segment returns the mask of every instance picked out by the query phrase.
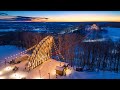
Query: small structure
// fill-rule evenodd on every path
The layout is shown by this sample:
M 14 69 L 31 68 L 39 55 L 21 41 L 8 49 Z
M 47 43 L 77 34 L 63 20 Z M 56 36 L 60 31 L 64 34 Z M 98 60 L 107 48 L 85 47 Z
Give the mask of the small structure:
M 65 73 L 65 68 L 64 67 L 56 66 L 56 74 L 63 76 Z
M 20 68 L 15 66 L 13 69 L 14 73 L 15 72 Z
M 95 24 L 92 25 L 89 25 L 85 26 L 85 30 L 87 31 L 94 30 L 99 30 L 101 28 L 99 27 Z
M 83 71 L 83 68 L 82 67 L 78 67 L 77 69 L 76 67 L 76 71 L 80 71 L 78 72 Z
M 95 24 L 94 23 L 91 27 L 92 30 L 99 30 L 99 27 Z
M 68 63 L 64 63 L 64 64 L 60 66 L 56 66 L 56 74 L 60 75 L 63 76 L 61 75 L 66 75 L 66 71 L 68 68 L 69 63 L 68 65 Z

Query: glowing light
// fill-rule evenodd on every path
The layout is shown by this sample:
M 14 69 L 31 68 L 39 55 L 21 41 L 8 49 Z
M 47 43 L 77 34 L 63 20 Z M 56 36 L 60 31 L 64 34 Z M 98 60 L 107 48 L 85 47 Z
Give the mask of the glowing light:
M 66 71 L 66 75 L 68 75 L 72 73 L 72 70 L 68 69 Z
M 53 75 L 56 75 L 56 70 L 54 70 L 50 73 Z
M 11 75 L 10 74 L 10 78 L 15 79 L 21 79 L 26 76 L 25 74 L 21 73 L 15 73 Z
M 14 79 L 20 79 L 20 76 L 17 74 L 12 74 L 10 77 Z
M 35 77 L 32 79 L 45 79 L 43 77 L 39 78 L 41 77 Z
M 0 71 L 0 75 L 4 74 L 3 73 L 3 71 Z
M 6 71 L 10 71 L 14 68 L 10 66 L 9 66 L 3 69 Z
M 1 76 L 0 79 L 6 79 L 6 77 L 5 76 Z
M 2 75 L 7 72 L 12 71 L 13 67 L 9 66 L 4 68 L 0 71 L 0 75 Z

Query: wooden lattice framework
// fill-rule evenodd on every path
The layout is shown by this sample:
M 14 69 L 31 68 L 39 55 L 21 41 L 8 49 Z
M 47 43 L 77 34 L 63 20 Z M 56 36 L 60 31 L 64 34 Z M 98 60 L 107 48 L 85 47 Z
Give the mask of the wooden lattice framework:
M 45 61 L 51 58 L 52 52 L 53 43 L 54 41 L 52 36 L 48 36 L 46 37 L 37 45 L 36 45 L 35 49 L 34 49 L 32 54 L 28 59 L 28 65 L 27 66 L 30 70 L 35 68 L 41 64 Z

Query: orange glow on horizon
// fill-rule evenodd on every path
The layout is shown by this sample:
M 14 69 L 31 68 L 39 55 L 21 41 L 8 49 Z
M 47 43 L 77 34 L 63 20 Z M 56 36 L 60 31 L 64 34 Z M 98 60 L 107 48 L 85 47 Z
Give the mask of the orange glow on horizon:
M 53 17 L 49 17 L 51 18 L 47 21 L 50 22 L 84 22 L 97 21 L 107 21 L 120 22 L 120 16 L 116 16 L 116 17 L 104 15 L 105 16 L 101 15 L 67 15 L 69 16 L 65 16 Z
M 74 15 L 64 15 L 54 16 L 50 16 L 47 22 L 84 22 L 97 21 L 107 21 L 120 22 L 120 16 L 116 16 L 104 15 L 98 15 L 92 14 L 94 15 L 90 14 L 84 14 L 86 15 L 82 14 L 84 15 L 78 15 L 80 14 L 76 15 L 72 14 Z
M 48 21 L 46 19 L 42 18 L 35 18 L 30 21 L 32 22 L 43 22 Z
M 99 14 L 95 13 L 97 14 L 94 14 L 90 13 L 92 14 L 87 14 L 81 13 L 77 14 L 73 12 L 74 13 L 64 14 L 66 13 L 58 14 L 57 15 L 53 13 L 54 14 L 50 15 L 49 14 L 45 16 L 40 17 L 42 16 L 38 15 L 40 16 L 36 17 L 31 16 L 31 18 L 27 20 L 28 19 L 24 20 L 19 20 L 15 19 L 19 17 L 15 16 L 0 16 L 1 21 L 2 20 L 6 20 L 12 22 L 95 22 L 93 21 L 97 22 L 101 21 L 100 22 L 104 21 L 103 22 L 109 21 L 107 22 L 120 22 L 120 15 L 116 15 L 106 14 L 108 15 L 101 13 L 103 14 Z
M 30 20 L 32 21 L 24 21 L 27 22 L 98 22 L 98 21 L 102 22 L 103 20 L 103 22 L 107 21 L 114 22 L 120 22 L 120 16 L 116 16 L 104 15 L 90 15 L 92 14 L 88 15 L 90 14 L 86 15 L 88 14 L 83 15 L 85 14 L 80 15 L 76 15 L 72 14 L 74 15 L 70 14 L 72 15 L 56 15 L 58 16 L 54 15 L 55 16 L 49 16 L 48 19 L 37 17 L 33 19 Z M 17 21 L 20 22 L 22 21 Z

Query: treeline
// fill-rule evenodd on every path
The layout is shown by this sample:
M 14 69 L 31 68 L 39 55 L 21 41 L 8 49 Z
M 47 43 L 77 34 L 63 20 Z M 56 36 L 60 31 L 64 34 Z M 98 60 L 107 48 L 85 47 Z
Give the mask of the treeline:
M 100 70 L 106 70 L 119 72 L 120 70 L 120 40 L 115 42 L 114 42 L 111 40 L 104 41 L 100 42 L 81 42 L 83 37 L 82 37 L 78 34 L 70 34 L 72 35 L 66 34 L 68 35 L 60 36 L 59 37 L 59 45 L 58 43 L 59 49 L 61 53 L 64 57 L 65 59 L 64 61 L 69 63 L 71 66 L 75 66 L 85 68 L 87 70 L 93 71 L 97 69 Z
M 30 32 L 8 32 L 10 33 L 5 33 L 5 35 L 1 36 L 0 39 L 0 45 L 15 45 L 19 47 L 29 48 L 38 43 L 45 37 L 47 36 L 47 34 L 43 34 Z
M 57 47 L 63 56 L 65 58 L 63 60 L 62 57 L 60 57 L 61 61 L 64 60 L 62 61 L 68 62 L 71 66 L 75 66 L 79 67 L 86 68 L 86 70 L 89 70 L 94 71 L 95 69 L 102 70 L 106 70 L 119 72 L 120 70 L 120 40 L 115 42 L 114 42 L 111 40 L 104 41 L 100 42 L 82 42 L 84 36 L 78 33 L 71 33 L 67 34 L 59 35 L 54 36 L 55 42 L 55 43 Z M 14 45 L 22 47 L 29 48 L 36 44 L 38 44 L 42 39 L 48 35 L 49 34 L 44 34 L 29 32 L 10 32 L 12 33 L 7 33 L 7 34 L 0 37 L 0 44 L 3 45 Z M 57 61 L 57 58 L 56 59 Z
M 74 50 L 76 46 L 80 44 L 83 38 L 83 35 L 81 35 L 78 33 L 70 33 L 68 34 L 58 35 L 58 38 L 55 43 L 56 43 L 56 44 L 58 48 L 58 49 L 64 58 L 64 60 L 63 59 L 59 54 L 59 58 L 61 59 L 62 62 L 62 60 L 69 63 L 70 63 L 72 66 L 74 61 L 75 55 L 75 51 Z
M 82 67 L 87 66 L 87 69 L 91 70 L 95 70 L 97 68 L 99 70 L 107 70 L 114 71 L 118 72 L 120 69 L 120 41 L 116 42 L 113 42 L 110 40 L 102 42 L 92 42 L 84 43 L 80 46 L 83 48 L 83 54 L 82 56 L 80 52 L 81 57 L 80 61 L 81 61 L 80 64 Z M 83 60 L 81 60 L 82 58 Z M 82 61 L 84 60 L 84 62 Z

